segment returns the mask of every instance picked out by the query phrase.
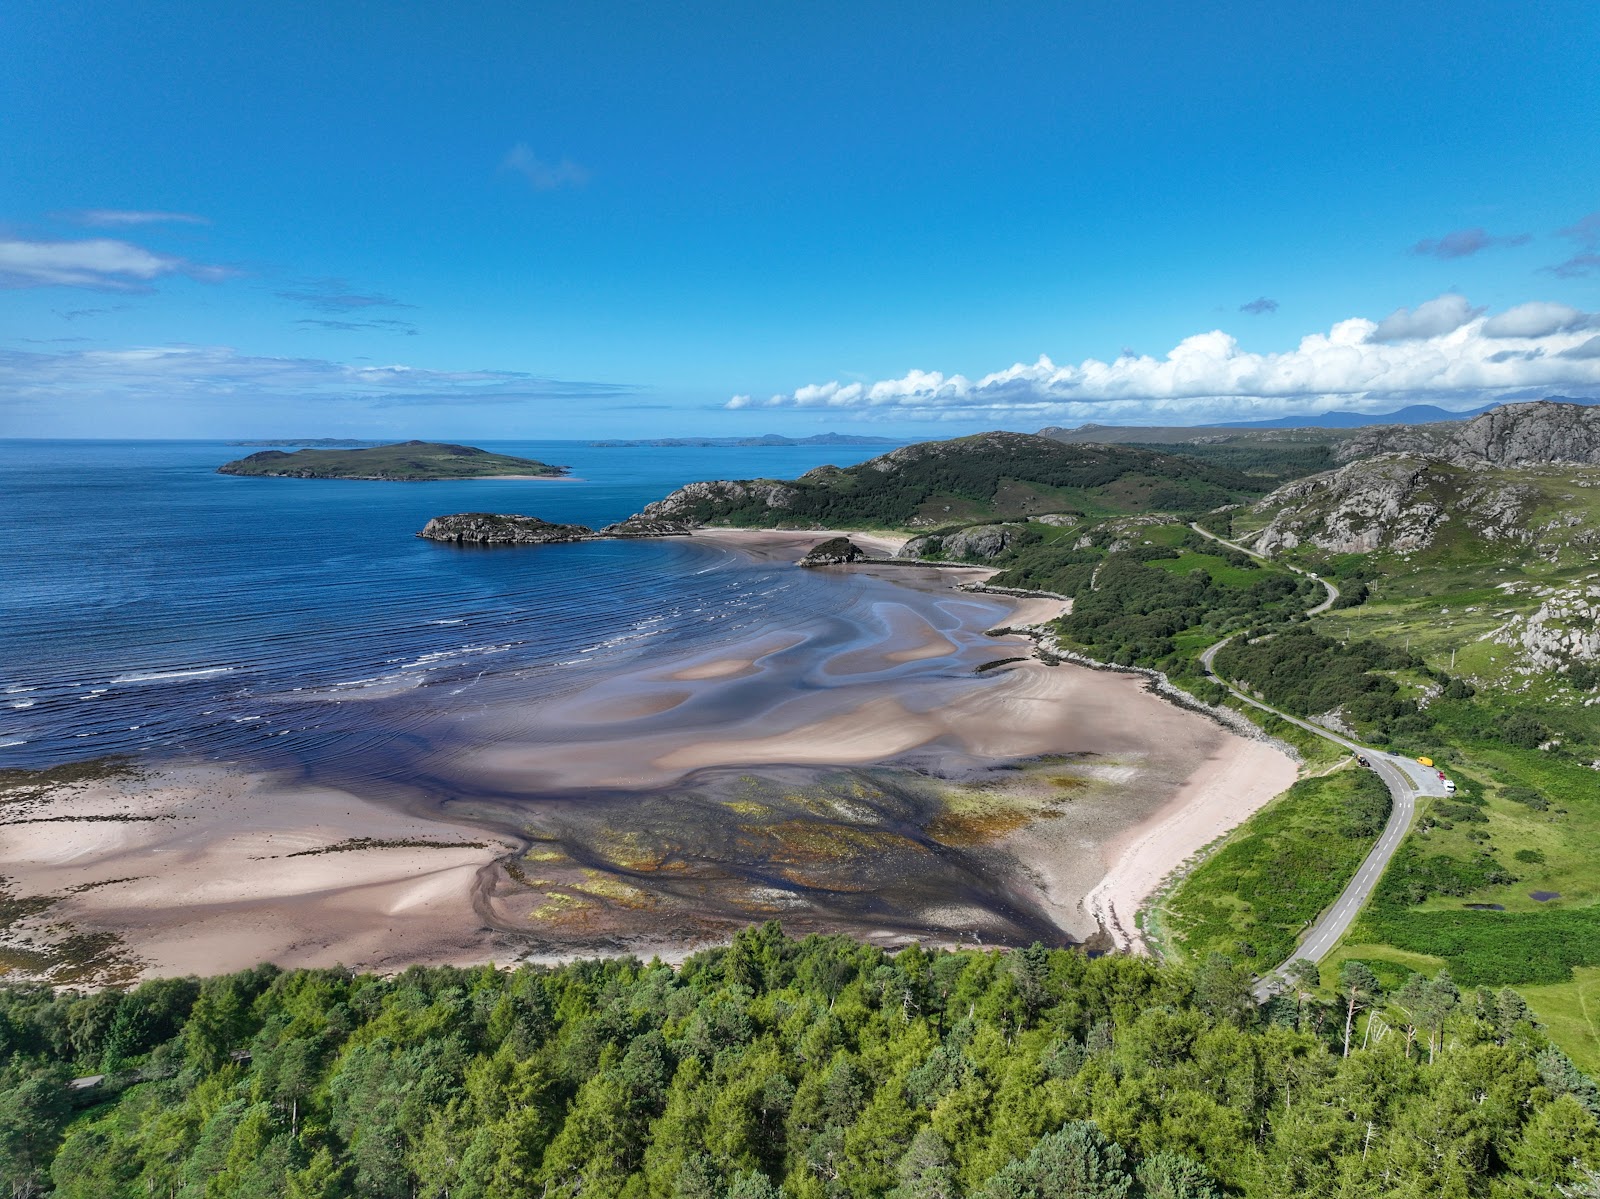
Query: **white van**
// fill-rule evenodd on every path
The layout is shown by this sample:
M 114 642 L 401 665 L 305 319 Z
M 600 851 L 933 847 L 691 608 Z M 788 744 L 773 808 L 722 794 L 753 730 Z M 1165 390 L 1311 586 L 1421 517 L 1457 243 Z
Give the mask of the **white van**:
M 1445 789 L 1448 794 L 1454 794 L 1456 791 L 1456 785 L 1454 781 L 1449 779 L 1445 779 L 1443 784 Z

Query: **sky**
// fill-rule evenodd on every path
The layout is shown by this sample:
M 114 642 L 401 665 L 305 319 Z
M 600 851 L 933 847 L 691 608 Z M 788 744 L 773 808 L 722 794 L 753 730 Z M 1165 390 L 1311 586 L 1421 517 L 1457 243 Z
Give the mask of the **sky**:
M 1593 1 L 1225 5 L 1097 3 L 587 4 L 7 0 L 0 21 L 0 437 L 435 437 L 457 439 L 850 432 L 906 437 L 1089 422 L 1182 424 L 1429 403 L 1453 409 L 1550 394 L 1600 399 L 1600 15 Z

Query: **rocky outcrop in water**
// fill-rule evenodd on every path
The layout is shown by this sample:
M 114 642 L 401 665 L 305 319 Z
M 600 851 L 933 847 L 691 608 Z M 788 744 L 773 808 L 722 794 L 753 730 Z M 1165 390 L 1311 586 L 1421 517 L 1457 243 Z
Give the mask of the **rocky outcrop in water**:
M 1460 466 L 1529 466 L 1561 463 L 1600 464 L 1600 407 L 1546 400 L 1500 407 L 1462 424 L 1383 426 L 1360 429 L 1337 447 L 1337 458 L 1349 462 L 1386 454 L 1403 454 L 1441 461 Z
M 797 564 L 803 567 L 813 567 L 844 564 L 864 560 L 868 557 L 867 553 L 846 537 L 840 536 L 823 541 L 814 546 Z
M 641 537 L 690 536 L 691 530 L 685 522 L 662 519 L 648 519 L 636 516 L 605 526 L 599 530 L 599 536 L 620 538 Z
M 417 535 L 421 538 L 449 543 L 494 546 L 516 546 L 571 542 L 594 539 L 596 535 L 593 529 L 583 525 L 554 523 L 530 516 L 509 514 L 461 513 L 432 518 Z

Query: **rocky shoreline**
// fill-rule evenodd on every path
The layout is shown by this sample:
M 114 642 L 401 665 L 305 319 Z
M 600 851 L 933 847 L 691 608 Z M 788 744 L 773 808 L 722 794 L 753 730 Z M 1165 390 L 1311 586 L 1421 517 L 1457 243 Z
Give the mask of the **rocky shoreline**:
M 585 525 L 548 522 L 537 517 L 518 514 L 458 513 L 433 518 L 416 534 L 419 538 L 451 544 L 487 546 L 520 546 L 600 540 L 690 535 L 691 530 L 681 522 L 635 518 L 612 524 L 597 530 Z

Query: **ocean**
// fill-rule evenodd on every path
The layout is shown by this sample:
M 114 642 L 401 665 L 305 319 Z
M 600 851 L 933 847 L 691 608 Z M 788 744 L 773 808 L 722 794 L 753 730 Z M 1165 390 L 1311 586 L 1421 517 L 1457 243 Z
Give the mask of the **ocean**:
M 548 697 L 644 655 L 683 655 L 846 610 L 856 598 L 848 581 L 681 538 L 502 549 L 457 549 L 413 536 L 431 516 L 460 511 L 514 512 L 597 527 L 626 516 L 685 482 L 728 477 L 792 477 L 821 464 L 851 465 L 882 452 L 880 447 L 600 448 L 574 441 L 492 442 L 484 448 L 570 466 L 575 479 L 411 483 L 239 478 L 215 474 L 215 466 L 254 450 L 218 441 L 0 441 L 0 484 L 8 515 L 0 527 L 0 766 L 33 768 L 112 755 L 271 764 L 358 753 L 373 761 L 412 736 L 412 717 L 472 703 L 476 689 L 510 681 Z

